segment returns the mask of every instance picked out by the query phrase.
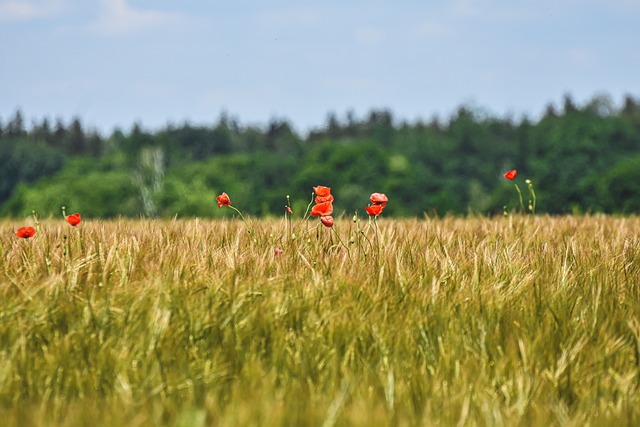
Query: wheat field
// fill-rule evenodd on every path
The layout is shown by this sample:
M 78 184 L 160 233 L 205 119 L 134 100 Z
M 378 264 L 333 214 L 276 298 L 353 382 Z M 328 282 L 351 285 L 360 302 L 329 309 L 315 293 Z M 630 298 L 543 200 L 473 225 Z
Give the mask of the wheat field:
M 370 226 L 364 235 L 356 235 L 356 224 L 348 218 L 336 219 L 334 228 L 316 227 L 319 222 L 287 224 L 284 220 L 215 221 L 209 220 L 86 220 L 76 229 L 59 220 L 44 220 L 36 238 L 18 239 L 13 233 L 21 224 L 8 220 L 0 222 L 0 422 L 4 426 L 411 426 L 640 425 L 640 218 L 599 216 L 572 217 L 510 216 L 378 221 L 379 230 Z

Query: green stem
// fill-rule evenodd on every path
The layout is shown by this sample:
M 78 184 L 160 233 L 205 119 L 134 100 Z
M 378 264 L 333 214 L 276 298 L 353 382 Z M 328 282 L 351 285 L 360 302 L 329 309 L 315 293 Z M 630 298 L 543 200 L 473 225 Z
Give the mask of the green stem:
M 351 255 L 350 254 L 350 250 L 348 246 L 346 246 L 340 237 L 340 236 L 337 232 L 332 226 L 331 228 L 332 232 L 335 234 L 340 243 L 346 250 L 350 261 L 352 261 Z
M 372 217 L 369 217 L 368 223 L 367 224 L 362 232 L 364 234 L 366 234 L 371 226 L 372 221 Z
M 307 207 L 302 219 L 303 221 L 307 219 L 310 215 L 311 206 L 314 204 L 315 194 L 313 193 L 311 193 L 311 198 L 310 202 Z
M 228 207 L 232 209 L 239 214 L 240 217 L 245 224 L 248 230 L 248 233 L 251 234 L 252 232 L 252 231 L 250 226 L 243 215 L 238 209 L 233 206 L 229 205 Z
M 291 240 L 292 238 L 292 222 L 291 213 L 290 215 L 286 209 L 284 214 L 285 216 L 286 225 L 288 234 L 288 239 Z
M 533 188 L 533 184 L 529 183 L 528 182 L 528 187 L 530 194 L 532 198 L 531 209 L 532 214 L 535 214 L 536 206 L 536 196 L 535 192 Z
M 373 247 L 373 245 L 371 241 L 366 235 L 363 231 L 359 231 L 360 235 L 366 240 L 369 245 L 369 250 L 371 251 Z M 367 252 L 364 247 L 365 246 L 361 246 L 362 249 L 366 258 L 367 255 Z
M 374 216 L 373 219 L 376 231 L 376 235 L 377 257 L 379 263 L 380 261 L 380 246 L 381 244 L 380 239 L 380 235 L 379 228 L 377 222 L 377 216 Z
M 321 224 L 319 221 L 318 224 L 313 228 L 308 228 L 300 233 L 300 238 L 302 238 L 308 234 L 312 231 L 317 230 L 318 228 Z
M 519 196 L 519 200 L 521 208 L 521 212 L 524 213 L 525 211 L 523 203 L 523 200 L 521 190 L 520 190 L 518 185 L 516 184 L 514 184 Z

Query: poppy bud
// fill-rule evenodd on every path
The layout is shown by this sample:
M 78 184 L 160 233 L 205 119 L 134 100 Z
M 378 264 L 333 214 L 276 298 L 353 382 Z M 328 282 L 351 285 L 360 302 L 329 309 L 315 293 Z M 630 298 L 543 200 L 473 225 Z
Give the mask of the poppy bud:
M 328 215 L 326 216 L 322 216 L 321 218 L 321 222 L 327 227 L 331 228 L 334 224 L 334 220 L 332 216 Z

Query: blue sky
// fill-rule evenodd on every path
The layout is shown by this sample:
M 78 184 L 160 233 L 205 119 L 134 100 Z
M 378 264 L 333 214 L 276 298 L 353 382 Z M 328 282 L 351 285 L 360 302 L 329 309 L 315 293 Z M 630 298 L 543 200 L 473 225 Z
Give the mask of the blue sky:
M 60 0 L 0 0 L 0 116 L 5 122 L 19 107 L 27 119 L 80 117 L 85 124 L 107 134 L 116 126 L 128 131 L 135 121 L 152 130 L 171 123 L 213 124 L 224 110 L 244 124 L 265 124 L 274 117 L 289 120 L 300 133 L 324 124 L 329 111 L 343 118 L 350 109 L 360 118 L 373 108 L 389 108 L 397 120 L 429 120 L 435 115 L 446 120 L 460 104 L 471 104 L 495 115 L 537 118 L 549 102 L 560 104 L 564 94 L 571 94 L 579 104 L 598 94 L 609 94 L 617 106 L 625 93 L 640 96 L 640 0 L 521 0 L 384 1 L 372 0 L 274 1 Z

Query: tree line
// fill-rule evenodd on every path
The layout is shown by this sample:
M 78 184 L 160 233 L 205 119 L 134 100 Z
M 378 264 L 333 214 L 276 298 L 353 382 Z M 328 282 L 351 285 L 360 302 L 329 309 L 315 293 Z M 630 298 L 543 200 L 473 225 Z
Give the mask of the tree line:
M 509 169 L 518 169 L 517 183 L 530 178 L 537 193 L 537 212 L 554 214 L 603 212 L 621 214 L 640 213 L 640 101 L 628 94 L 619 108 L 607 96 L 597 96 L 579 106 L 567 94 L 559 109 L 550 104 L 540 119 L 499 117 L 462 105 L 447 120 L 397 121 L 390 110 L 372 110 L 364 117 L 328 115 L 326 123 L 303 136 L 296 132 L 287 120 L 273 118 L 266 126 L 244 125 L 223 112 L 212 125 L 170 124 L 152 133 L 136 123 L 128 132 L 117 129 L 105 137 L 83 125 L 78 117 L 69 123 L 45 118 L 27 127 L 21 110 L 0 124 L 0 216 L 21 217 L 36 210 L 42 215 L 59 215 L 61 205 L 92 217 L 143 216 L 179 217 L 228 215 L 215 207 L 214 197 L 222 191 L 228 192 L 234 205 L 250 215 L 282 215 L 287 195 L 291 196 L 294 209 L 302 214 L 310 200 L 312 186 L 320 184 L 333 187 L 336 212 L 363 211 L 371 192 L 386 192 L 390 201 L 384 215 L 411 216 L 478 213 L 491 215 L 518 208 L 518 198 L 512 183 L 501 175 Z

